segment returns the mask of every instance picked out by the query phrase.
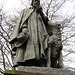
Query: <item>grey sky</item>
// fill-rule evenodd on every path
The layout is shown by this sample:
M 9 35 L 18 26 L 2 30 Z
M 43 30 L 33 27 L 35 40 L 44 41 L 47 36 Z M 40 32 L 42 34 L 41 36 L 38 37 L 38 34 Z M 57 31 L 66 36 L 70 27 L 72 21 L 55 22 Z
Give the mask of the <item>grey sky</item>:
M 10 12 L 14 10 L 15 9 L 20 9 L 21 11 L 21 4 L 20 0 L 0 0 L 1 4 L 0 4 L 1 6 L 3 2 L 4 3 L 4 7 L 3 5 L 4 11 L 9 11 Z M 68 0 L 67 1 L 63 6 L 64 6 L 66 7 L 63 7 L 62 12 L 63 15 L 67 14 L 68 15 L 74 14 L 75 12 L 74 8 L 75 10 L 75 0 L 69 0 L 71 1 Z M 29 0 L 24 0 L 25 2 L 25 4 L 27 4 Z

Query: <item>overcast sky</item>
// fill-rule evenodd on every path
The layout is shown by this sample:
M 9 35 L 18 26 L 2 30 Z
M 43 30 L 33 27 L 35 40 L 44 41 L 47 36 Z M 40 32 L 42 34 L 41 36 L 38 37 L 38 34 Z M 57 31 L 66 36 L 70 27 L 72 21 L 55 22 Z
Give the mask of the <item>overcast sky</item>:
M 8 11 L 11 12 L 15 10 L 13 9 L 17 9 L 21 10 L 22 6 L 20 0 L 0 0 L 0 4 L 1 6 L 3 2 L 4 3 L 4 7 L 3 5 L 4 11 Z M 67 15 L 70 14 L 68 15 L 75 14 L 75 0 L 69 0 L 71 1 L 67 0 L 67 1 L 69 1 L 64 4 L 65 8 L 62 9 L 63 12 L 62 12 L 64 16 L 67 12 Z M 28 1 L 28 0 L 24 0 L 25 2 L 26 5 Z

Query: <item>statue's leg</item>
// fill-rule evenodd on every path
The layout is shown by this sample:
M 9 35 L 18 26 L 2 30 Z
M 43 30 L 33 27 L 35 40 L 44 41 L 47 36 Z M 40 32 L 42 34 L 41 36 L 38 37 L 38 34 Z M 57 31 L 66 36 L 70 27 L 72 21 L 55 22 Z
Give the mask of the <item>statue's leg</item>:
M 59 68 L 63 68 L 64 67 L 63 62 L 62 52 L 60 52 L 60 55 L 58 59 L 58 66 Z
M 57 64 L 58 56 L 57 47 L 53 47 L 51 50 L 51 67 L 56 68 L 57 68 Z
M 42 67 L 46 67 L 46 59 L 41 58 L 40 61 L 40 66 Z
M 46 56 L 47 54 L 47 67 L 50 67 L 51 65 L 51 48 L 49 46 Z
M 51 58 L 51 67 L 53 68 L 57 68 L 57 59 L 55 58 Z

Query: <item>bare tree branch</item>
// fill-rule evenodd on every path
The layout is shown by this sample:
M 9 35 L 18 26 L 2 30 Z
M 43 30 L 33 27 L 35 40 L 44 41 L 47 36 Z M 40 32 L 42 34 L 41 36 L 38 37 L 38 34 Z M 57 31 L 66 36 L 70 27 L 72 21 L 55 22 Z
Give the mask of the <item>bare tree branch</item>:
M 7 59 L 10 66 L 12 67 L 12 64 L 11 64 L 9 59 L 6 53 L 4 52 L 3 52 Z
M 4 36 L 3 35 L 3 34 L 0 30 L 0 35 L 3 39 L 4 38 L 5 41 L 8 42 L 9 42 L 7 38 Z
M 3 60 L 3 64 L 4 70 L 6 69 L 5 65 L 5 61 L 3 51 L 3 46 L 1 46 L 1 51 Z
M 48 3 L 47 11 L 46 12 L 47 17 L 49 13 L 50 12 L 48 12 L 50 8 L 50 6 L 52 2 L 52 0 Z
M 63 42 L 72 37 L 75 36 L 75 33 L 65 39 L 61 41 Z
M 60 6 L 55 10 L 54 11 L 51 16 L 51 21 L 53 17 L 53 16 L 62 6 L 65 2 L 65 0 L 64 0 Z M 57 4 L 56 5 L 57 7 Z
M 4 71 L 0 68 L 0 72 L 2 75 Z

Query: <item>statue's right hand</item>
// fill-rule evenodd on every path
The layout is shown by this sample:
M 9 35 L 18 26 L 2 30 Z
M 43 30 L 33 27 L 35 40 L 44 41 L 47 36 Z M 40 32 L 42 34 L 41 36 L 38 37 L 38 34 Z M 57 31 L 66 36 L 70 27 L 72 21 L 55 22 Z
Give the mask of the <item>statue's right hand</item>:
M 21 33 L 20 32 L 17 38 L 19 40 L 23 40 L 24 38 L 24 40 L 28 38 L 29 36 L 29 30 L 26 28 L 24 28 Z

